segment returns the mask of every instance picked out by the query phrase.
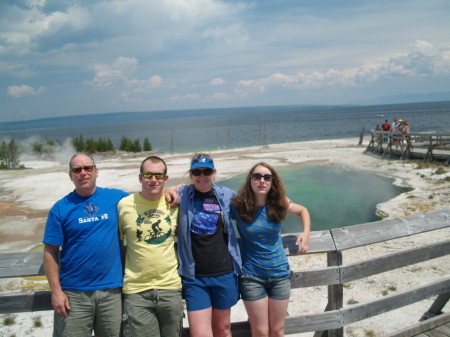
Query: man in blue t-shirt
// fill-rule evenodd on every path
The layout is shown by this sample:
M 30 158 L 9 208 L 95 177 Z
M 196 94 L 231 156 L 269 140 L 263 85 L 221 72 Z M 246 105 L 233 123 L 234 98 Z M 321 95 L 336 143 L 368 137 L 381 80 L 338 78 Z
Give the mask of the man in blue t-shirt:
M 75 190 L 57 202 L 51 209 L 48 216 L 44 237 L 44 258 L 45 272 L 52 292 L 52 304 L 55 310 L 53 337 L 65 336 L 91 336 L 93 329 L 98 337 L 119 337 L 122 311 L 121 300 L 121 290 L 123 279 L 123 272 L 120 243 L 118 232 L 117 203 L 129 194 L 121 190 L 96 187 L 98 170 L 92 157 L 85 154 L 75 154 L 69 164 L 69 176 L 75 186 Z

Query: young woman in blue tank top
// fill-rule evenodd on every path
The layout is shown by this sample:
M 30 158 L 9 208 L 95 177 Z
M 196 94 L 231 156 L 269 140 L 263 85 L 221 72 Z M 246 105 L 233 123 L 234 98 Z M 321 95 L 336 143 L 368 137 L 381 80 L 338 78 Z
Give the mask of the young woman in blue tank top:
M 290 273 L 288 260 L 284 251 L 281 236 L 281 223 L 287 214 L 298 215 L 303 225 L 303 232 L 295 243 L 300 244 L 299 249 L 300 254 L 306 253 L 309 247 L 310 225 L 310 216 L 308 210 L 303 206 L 293 203 L 286 197 L 284 185 L 276 171 L 269 165 L 265 163 L 259 163 L 254 166 L 247 175 L 246 180 L 234 199 L 231 211 L 242 240 L 241 252 L 243 272 L 239 280 L 240 292 L 249 317 L 253 337 L 260 336 L 284 336 L 284 325 L 290 294 Z

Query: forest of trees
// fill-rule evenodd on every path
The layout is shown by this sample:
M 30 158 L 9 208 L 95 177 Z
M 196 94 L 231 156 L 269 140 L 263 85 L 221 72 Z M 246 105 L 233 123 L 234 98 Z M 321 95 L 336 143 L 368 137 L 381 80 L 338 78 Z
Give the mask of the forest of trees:
M 100 137 L 97 141 L 91 138 L 84 140 L 83 136 L 81 135 L 78 137 L 73 138 L 72 143 L 74 147 L 77 152 L 84 152 L 92 154 L 99 152 L 109 152 L 107 151 L 115 152 L 116 148 L 110 138 L 105 139 Z M 122 136 L 118 150 L 122 151 L 131 152 L 135 153 L 145 151 L 151 151 L 152 147 L 148 137 L 144 137 L 143 148 L 139 139 L 137 138 L 133 141 L 123 134 Z

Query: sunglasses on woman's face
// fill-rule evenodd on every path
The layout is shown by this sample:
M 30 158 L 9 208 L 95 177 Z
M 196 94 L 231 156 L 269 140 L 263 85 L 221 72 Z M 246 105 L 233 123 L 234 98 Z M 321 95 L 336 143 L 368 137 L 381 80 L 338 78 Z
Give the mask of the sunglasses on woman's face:
M 265 181 L 272 181 L 273 175 L 269 174 L 261 175 L 263 174 L 257 173 L 253 173 L 251 176 L 253 180 L 258 181 L 260 181 L 262 177 L 264 180 Z
M 210 176 L 212 175 L 214 170 L 210 168 L 208 168 L 203 170 L 197 169 L 192 169 L 191 171 L 192 175 L 196 176 L 200 176 L 202 173 L 205 176 Z

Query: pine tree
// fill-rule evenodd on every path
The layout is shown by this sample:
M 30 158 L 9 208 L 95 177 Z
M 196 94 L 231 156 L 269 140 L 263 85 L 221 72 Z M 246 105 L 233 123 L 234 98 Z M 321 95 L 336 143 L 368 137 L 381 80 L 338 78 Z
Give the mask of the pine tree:
M 9 167 L 14 169 L 19 167 L 19 156 L 20 154 L 18 145 L 17 145 L 13 139 L 9 142 L 8 147 L 8 153 L 10 165 L 11 166 Z
M 115 153 L 115 148 L 113 143 L 109 137 L 107 140 L 107 146 L 106 144 L 107 151 L 110 151 Z
M 90 138 L 86 140 L 86 152 L 90 154 L 96 153 L 96 144 L 93 138 Z
M 82 134 L 80 134 L 80 136 L 72 139 L 72 143 L 74 147 L 76 152 L 84 152 L 86 147 L 86 145 Z
M 133 144 L 132 148 L 132 152 L 141 152 L 142 150 L 140 143 L 140 140 L 137 138 L 136 138 Z
M 150 142 L 148 138 L 149 137 L 145 137 L 143 145 L 143 150 L 146 151 L 152 151 L 152 147 Z
M 107 144 L 105 140 L 104 140 L 101 136 L 96 143 L 96 150 L 99 152 L 106 152 L 107 150 Z
M 119 148 L 122 151 L 132 152 L 133 150 L 133 143 L 129 138 L 124 135 L 122 135 L 121 142 Z
M 6 169 L 7 167 L 7 145 L 4 140 L 1 144 L 0 149 L 0 168 L 2 169 Z

